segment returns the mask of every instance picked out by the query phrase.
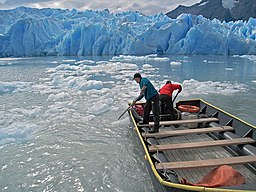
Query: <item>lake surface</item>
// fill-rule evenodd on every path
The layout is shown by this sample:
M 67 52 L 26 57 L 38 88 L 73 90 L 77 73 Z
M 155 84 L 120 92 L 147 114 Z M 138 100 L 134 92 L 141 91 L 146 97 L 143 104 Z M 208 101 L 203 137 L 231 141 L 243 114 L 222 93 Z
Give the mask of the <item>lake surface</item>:
M 128 101 L 132 101 L 139 93 L 139 87 L 132 79 L 134 73 L 140 72 L 151 80 L 158 90 L 168 80 L 182 84 L 183 90 L 176 100 L 191 98 L 201 98 L 251 124 L 256 126 L 256 104 L 255 100 L 256 90 L 256 56 L 233 57 L 219 56 L 162 56 L 150 55 L 137 57 L 128 56 L 110 57 L 51 57 L 29 58 L 0 58 L 0 187 L 1 191 L 105 191 L 154 191 L 148 172 L 145 165 L 144 154 L 140 149 L 140 145 L 127 114 L 118 122 L 117 118 L 126 109 Z

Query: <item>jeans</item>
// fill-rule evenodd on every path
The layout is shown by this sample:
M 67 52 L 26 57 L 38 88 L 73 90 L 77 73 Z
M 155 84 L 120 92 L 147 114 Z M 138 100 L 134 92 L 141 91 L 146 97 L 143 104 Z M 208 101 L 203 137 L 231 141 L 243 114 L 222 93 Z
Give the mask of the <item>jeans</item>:
M 144 113 L 143 120 L 143 124 L 148 124 L 149 122 L 150 111 L 152 110 L 153 114 L 154 126 L 154 128 L 158 129 L 159 127 L 159 119 L 160 121 L 159 112 L 159 94 L 157 94 L 151 98 L 147 100 L 144 106 Z
M 171 118 L 169 119 L 174 120 L 175 118 L 175 116 L 174 112 L 173 105 L 172 97 L 168 95 L 164 94 L 163 94 L 159 96 L 161 112 L 161 114 L 170 114 L 170 115 Z M 167 118 L 166 120 L 168 120 Z

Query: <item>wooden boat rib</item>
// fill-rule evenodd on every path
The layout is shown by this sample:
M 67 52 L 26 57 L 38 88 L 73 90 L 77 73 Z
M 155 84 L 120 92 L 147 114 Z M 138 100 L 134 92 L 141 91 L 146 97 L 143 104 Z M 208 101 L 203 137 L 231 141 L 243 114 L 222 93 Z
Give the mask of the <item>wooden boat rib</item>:
M 162 191 L 240 191 L 256 191 L 256 148 L 255 144 L 256 138 L 256 129 L 255 127 L 220 109 L 200 99 L 180 101 L 176 104 L 176 109 L 181 105 L 193 105 L 199 107 L 200 111 L 196 115 L 197 119 L 181 119 L 182 114 L 177 110 L 176 116 L 178 120 L 170 121 L 160 121 L 161 127 L 159 133 L 147 133 L 147 130 L 153 125 L 153 121 L 146 125 L 137 124 L 141 120 L 136 113 L 136 110 L 132 109 L 129 112 L 130 116 L 142 145 L 145 155 L 146 163 L 150 173 L 154 186 L 158 189 L 162 189 Z M 235 186 L 212 187 L 192 186 L 179 183 L 181 178 L 185 178 L 194 184 L 214 168 L 221 165 L 229 165 L 244 175 L 246 184 Z M 180 125 L 178 128 L 172 125 Z M 189 125 L 197 126 L 192 128 Z
M 226 158 L 214 159 L 201 160 L 195 161 L 190 161 L 172 162 L 156 163 L 156 168 L 157 170 L 174 169 L 187 169 L 196 168 L 209 167 L 223 165 L 245 164 L 248 163 L 256 162 L 256 155 L 249 155 L 247 156 L 243 156 Z
M 163 151 L 168 150 L 187 149 L 197 148 L 208 147 L 220 146 L 233 145 L 239 145 L 244 144 L 255 143 L 255 140 L 254 140 L 250 138 L 237 138 L 235 139 L 228 139 L 218 140 L 198 142 L 188 143 L 171 144 L 159 145 L 155 145 L 149 146 L 149 152 Z
M 201 118 L 203 119 L 198 119 L 182 120 L 166 121 L 160 121 L 160 125 L 170 125 L 181 124 L 194 123 L 198 123 L 209 122 L 220 121 L 216 118 Z M 153 126 L 153 122 L 148 123 L 150 124 L 138 124 L 138 126 Z
M 196 133 L 200 134 L 201 133 L 219 132 L 228 131 L 233 131 L 234 129 L 233 127 L 227 126 L 220 126 L 222 127 L 207 128 L 193 129 L 175 130 L 167 131 L 163 131 L 155 133 L 142 133 L 142 136 L 145 137 L 157 137 L 155 138 L 164 137 L 168 137 L 173 136 L 184 135 Z

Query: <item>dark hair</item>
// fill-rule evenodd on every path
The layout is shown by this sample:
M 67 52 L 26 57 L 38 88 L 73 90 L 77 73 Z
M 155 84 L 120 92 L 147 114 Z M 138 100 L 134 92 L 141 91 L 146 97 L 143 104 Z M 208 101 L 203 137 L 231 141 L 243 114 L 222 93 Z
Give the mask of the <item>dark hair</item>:
M 134 76 L 134 78 L 132 79 L 139 78 L 141 79 L 142 78 L 140 73 L 135 73 Z
M 172 84 L 172 82 L 171 81 L 167 81 L 166 84 Z

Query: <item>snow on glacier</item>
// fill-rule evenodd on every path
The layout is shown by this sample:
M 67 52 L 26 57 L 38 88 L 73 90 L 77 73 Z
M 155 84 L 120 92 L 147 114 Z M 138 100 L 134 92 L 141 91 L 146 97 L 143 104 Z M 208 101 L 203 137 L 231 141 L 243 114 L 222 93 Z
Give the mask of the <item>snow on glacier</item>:
M 238 1 L 232 0 L 222 0 L 222 6 L 225 8 L 231 10 L 234 6 L 235 8 L 235 3 L 238 3 Z
M 207 19 L 202 16 L 195 16 L 188 14 L 182 14 L 177 19 L 172 19 L 161 13 L 156 15 L 146 16 L 138 12 L 126 12 L 115 14 L 111 13 L 107 10 L 101 11 L 95 11 L 89 10 L 85 11 L 53 9 L 48 8 L 42 9 L 21 7 L 11 10 L 0 10 L 0 57 L 67 55 L 139 55 L 162 54 L 208 54 L 231 55 L 256 54 L 256 19 L 251 18 L 247 21 L 225 22 L 221 22 L 216 19 L 211 20 Z

